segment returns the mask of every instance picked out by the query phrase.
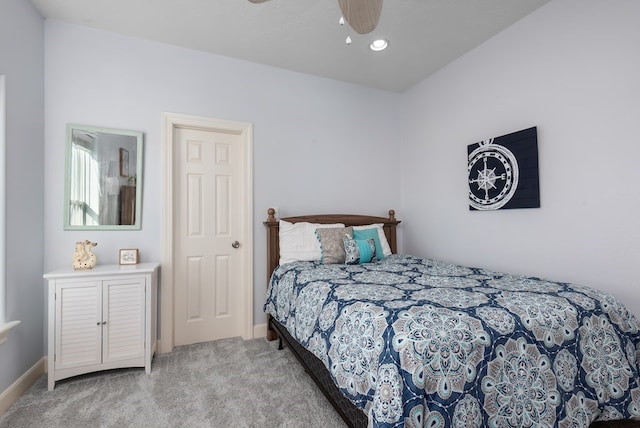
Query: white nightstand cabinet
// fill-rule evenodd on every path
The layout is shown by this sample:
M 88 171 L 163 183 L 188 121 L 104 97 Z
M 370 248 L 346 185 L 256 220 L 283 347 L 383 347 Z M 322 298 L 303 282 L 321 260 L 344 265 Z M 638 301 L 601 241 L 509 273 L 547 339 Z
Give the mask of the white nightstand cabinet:
M 110 265 L 98 266 L 92 269 L 76 271 L 71 268 L 58 270 L 44 275 L 48 282 L 48 389 L 53 390 L 56 381 L 73 376 L 95 371 L 127 367 L 145 367 L 147 374 L 151 369 L 151 360 L 156 350 L 157 340 L 157 263 L 145 263 L 131 266 Z

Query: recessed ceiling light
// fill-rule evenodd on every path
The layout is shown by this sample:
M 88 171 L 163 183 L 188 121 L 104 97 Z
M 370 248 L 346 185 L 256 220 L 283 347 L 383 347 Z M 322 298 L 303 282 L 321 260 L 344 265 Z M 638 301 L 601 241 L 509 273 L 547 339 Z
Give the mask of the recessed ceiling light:
M 378 40 L 374 40 L 370 45 L 370 49 L 373 51 L 377 51 L 376 52 L 385 50 L 388 46 L 388 41 L 384 39 L 376 39 Z

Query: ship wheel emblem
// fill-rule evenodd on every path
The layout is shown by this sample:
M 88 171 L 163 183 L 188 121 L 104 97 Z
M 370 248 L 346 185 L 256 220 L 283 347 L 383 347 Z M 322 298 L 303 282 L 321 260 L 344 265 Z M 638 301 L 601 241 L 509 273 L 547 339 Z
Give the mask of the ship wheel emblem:
M 479 146 L 468 155 L 468 167 L 469 201 L 471 207 L 477 210 L 497 210 L 509 202 L 517 190 L 519 177 L 519 170 L 517 160 L 513 153 L 502 145 L 494 143 L 494 139 L 479 142 Z

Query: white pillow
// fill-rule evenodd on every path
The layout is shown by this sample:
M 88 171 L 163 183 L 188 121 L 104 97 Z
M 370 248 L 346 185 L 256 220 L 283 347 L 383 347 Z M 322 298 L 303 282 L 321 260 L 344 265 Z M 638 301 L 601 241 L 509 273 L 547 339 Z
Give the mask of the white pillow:
M 369 229 L 375 227 L 377 228 L 379 240 L 383 251 L 384 256 L 387 257 L 392 254 L 392 252 L 383 229 L 384 224 L 370 224 L 372 225 L 354 226 L 353 229 L 356 230 L 360 230 Z
M 279 239 L 280 257 L 279 264 L 283 264 L 298 261 L 316 261 L 321 259 L 321 248 L 320 243 L 316 236 L 315 231 L 318 228 L 328 228 L 345 227 L 345 225 L 340 223 L 332 224 L 321 224 L 305 222 L 291 223 L 280 219 L 279 224 Z

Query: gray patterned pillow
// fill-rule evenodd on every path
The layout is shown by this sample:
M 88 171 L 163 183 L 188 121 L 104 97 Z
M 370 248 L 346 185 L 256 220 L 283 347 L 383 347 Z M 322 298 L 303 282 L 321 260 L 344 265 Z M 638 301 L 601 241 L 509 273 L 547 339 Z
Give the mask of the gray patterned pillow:
M 326 264 L 345 264 L 345 253 L 343 239 L 345 235 L 353 238 L 353 231 L 352 227 L 342 227 L 338 228 L 320 228 L 315 231 L 321 247 L 321 263 Z
M 356 240 L 347 236 L 343 237 L 345 252 L 345 264 L 358 264 L 369 263 L 376 260 L 376 249 L 375 240 L 372 238 L 365 240 Z

